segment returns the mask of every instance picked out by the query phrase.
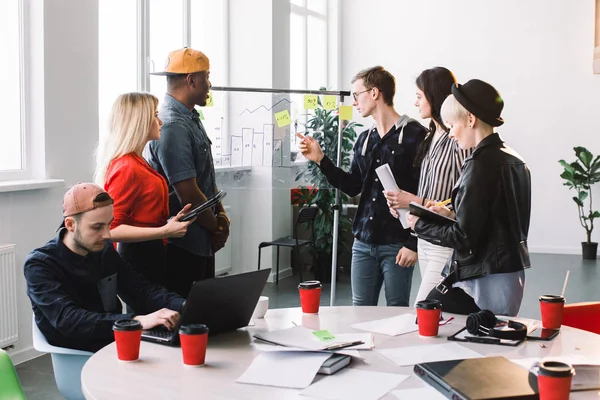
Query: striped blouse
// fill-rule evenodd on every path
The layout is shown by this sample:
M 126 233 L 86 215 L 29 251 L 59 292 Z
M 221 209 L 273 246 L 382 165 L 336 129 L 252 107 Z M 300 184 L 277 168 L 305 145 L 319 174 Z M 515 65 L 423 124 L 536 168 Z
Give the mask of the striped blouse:
M 436 201 L 442 201 L 451 197 L 452 190 L 462 171 L 463 164 L 466 158 L 471 155 L 473 149 L 463 150 L 459 147 L 457 142 L 450 138 L 448 132 L 444 132 L 431 146 L 424 158 L 421 165 L 420 179 L 417 196 L 425 199 Z

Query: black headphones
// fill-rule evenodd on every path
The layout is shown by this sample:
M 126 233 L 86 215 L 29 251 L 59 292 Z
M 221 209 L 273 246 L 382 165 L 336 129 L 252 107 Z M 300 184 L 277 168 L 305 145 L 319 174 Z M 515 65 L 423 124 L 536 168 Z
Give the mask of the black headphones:
M 505 330 L 495 329 L 497 318 L 490 310 L 482 310 L 481 311 L 469 314 L 467 318 L 466 325 L 467 330 L 470 334 L 480 336 L 487 336 L 509 340 L 524 340 L 527 334 L 527 327 L 525 324 L 511 320 L 508 321 L 508 327 L 512 330 Z

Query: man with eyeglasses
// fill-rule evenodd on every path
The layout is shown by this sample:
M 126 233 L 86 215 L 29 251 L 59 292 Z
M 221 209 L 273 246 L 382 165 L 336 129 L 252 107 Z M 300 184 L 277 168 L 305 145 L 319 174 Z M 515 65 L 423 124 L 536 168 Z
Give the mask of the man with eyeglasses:
M 414 193 L 418 187 L 420 168 L 414 164 L 415 155 L 426 134 L 426 129 L 416 121 L 405 115 L 401 115 L 394 109 L 393 100 L 395 93 L 395 78 L 380 65 L 358 72 L 352 80 L 354 105 L 363 117 L 373 116 L 374 126 L 360 134 L 354 146 L 354 155 L 350 171 L 346 172 L 336 166 L 323 152 L 317 141 L 309 136 L 304 137 L 298 147 L 306 158 L 316 163 L 331 184 L 350 196 L 361 195 L 360 202 L 353 224 L 353 232 L 355 239 L 352 250 L 351 276 L 353 305 L 360 306 L 377 305 L 381 288 L 384 283 L 387 306 L 408 306 L 409 302 L 413 270 L 417 259 L 417 239 L 411 235 L 409 228 L 404 228 L 400 221 L 390 215 L 382 186 L 374 169 L 388 163 L 399 188 Z

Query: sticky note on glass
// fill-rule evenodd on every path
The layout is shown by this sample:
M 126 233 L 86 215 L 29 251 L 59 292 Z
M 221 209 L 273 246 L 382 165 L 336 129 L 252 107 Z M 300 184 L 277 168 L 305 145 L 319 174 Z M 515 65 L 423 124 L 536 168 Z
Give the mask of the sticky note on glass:
M 214 106 L 213 97 L 213 93 L 211 92 L 209 92 L 209 96 L 206 102 L 206 106 L 209 107 L 210 107 Z
M 314 335 L 321 341 L 330 341 L 335 339 L 335 336 L 328 331 L 326 330 L 317 330 L 319 331 L 314 331 L 313 334 Z
M 307 94 L 308 95 L 304 95 L 304 109 L 308 110 L 317 108 L 318 101 L 318 97 L 317 95 L 313 95 Z
M 205 120 L 205 118 L 201 109 L 198 109 L 199 117 L 199 119 L 202 120 L 200 121 Z
M 344 120 L 352 120 L 353 114 L 353 107 L 351 106 L 347 106 L 343 105 L 339 107 L 339 114 L 341 119 Z
M 288 110 L 284 110 L 275 114 L 275 118 L 279 128 L 284 127 L 291 124 L 292 123 L 290 115 Z
M 323 105 L 324 109 L 329 110 L 333 110 L 337 108 L 337 97 L 332 95 L 325 95 L 327 96 L 323 96 Z

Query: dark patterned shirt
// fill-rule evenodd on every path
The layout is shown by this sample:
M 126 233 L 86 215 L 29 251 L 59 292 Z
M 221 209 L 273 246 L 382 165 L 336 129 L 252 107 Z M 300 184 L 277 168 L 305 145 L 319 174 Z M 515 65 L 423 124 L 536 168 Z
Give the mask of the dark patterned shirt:
M 353 225 L 353 234 L 360 241 L 372 244 L 401 244 L 416 252 L 416 238 L 410 234 L 410 228 L 404 228 L 399 220 L 390 214 L 383 191 L 384 189 L 374 169 L 388 163 L 399 188 L 412 193 L 417 193 L 420 168 L 413 165 L 416 153 L 426 134 L 426 129 L 416 121 L 403 116 L 385 136 L 381 137 L 375 127 L 360 133 L 354 147 L 354 155 L 349 173 L 336 167 L 330 159 L 326 157 L 320 162 L 320 169 L 331 184 L 350 196 L 362 194 Z

